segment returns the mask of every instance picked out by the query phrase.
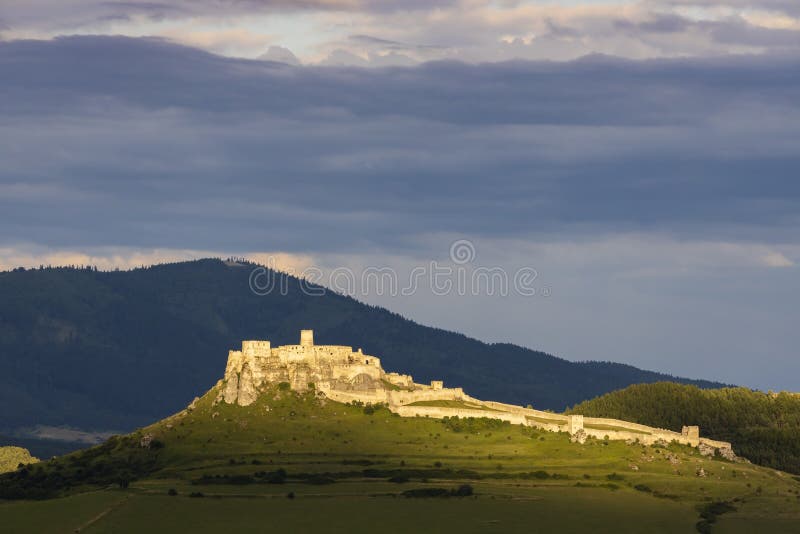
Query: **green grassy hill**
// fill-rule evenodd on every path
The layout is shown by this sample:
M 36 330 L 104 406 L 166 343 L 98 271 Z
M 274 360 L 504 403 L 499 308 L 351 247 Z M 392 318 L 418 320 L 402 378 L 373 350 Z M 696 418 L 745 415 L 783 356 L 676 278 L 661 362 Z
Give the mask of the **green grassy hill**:
M 215 404 L 216 387 L 181 413 L 94 448 L 30 466 L 0 478 L 0 499 L 0 532 L 59 532 L 81 528 L 81 532 L 213 532 L 255 532 L 267 524 L 278 530 L 298 531 L 401 532 L 436 532 L 459 530 L 466 532 L 584 532 L 589 527 L 594 532 L 743 532 L 741 524 L 757 531 L 792 532 L 800 517 L 800 483 L 790 475 L 753 465 L 700 456 L 696 449 L 683 446 L 647 447 L 638 444 L 591 439 L 582 445 L 570 442 L 569 436 L 485 419 L 455 419 L 401 418 L 384 409 L 335 403 L 311 393 L 300 394 L 274 386 L 249 407 Z
M 174 412 L 213 384 L 222 371 L 226 353 L 245 339 L 270 339 L 275 344 L 293 343 L 300 328 L 314 328 L 319 342 L 361 346 L 368 353 L 380 356 L 387 370 L 411 373 L 423 383 L 436 378 L 462 387 L 476 397 L 559 410 L 585 399 L 635 383 L 665 380 L 671 377 L 618 364 L 597 362 L 576 363 L 508 344 L 486 344 L 453 332 L 422 326 L 390 312 L 329 292 L 324 296 L 310 296 L 301 291 L 297 278 L 284 278 L 287 291 L 261 297 L 250 292 L 249 277 L 254 265 L 202 260 L 128 271 L 100 272 L 91 269 L 51 268 L 0 273 L 0 404 L 14 409 L 0 411 L 0 434 L 13 435 L 16 429 L 38 425 L 67 426 L 89 430 L 127 431 Z M 709 382 L 695 382 L 704 387 L 720 386 Z
M 737 452 L 755 463 L 800 474 L 800 396 L 788 393 L 772 394 L 741 388 L 703 389 L 692 386 L 665 382 L 661 383 L 634 385 L 576 405 L 569 411 L 590 416 L 615 418 L 679 431 L 684 424 L 698 424 L 704 436 L 731 442 Z

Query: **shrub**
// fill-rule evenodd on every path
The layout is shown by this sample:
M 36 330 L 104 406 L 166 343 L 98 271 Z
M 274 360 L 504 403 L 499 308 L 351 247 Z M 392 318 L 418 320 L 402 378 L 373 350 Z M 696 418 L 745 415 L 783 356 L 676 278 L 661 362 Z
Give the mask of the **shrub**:
M 402 495 L 407 498 L 421 498 L 442 497 L 446 497 L 450 495 L 450 491 L 446 489 L 442 488 L 421 488 L 417 489 L 413 489 L 402 492 Z
M 451 495 L 458 497 L 465 497 L 473 495 L 474 491 L 471 485 L 467 484 L 463 484 L 453 491 Z
M 332 484 L 336 482 L 336 480 L 332 478 L 322 475 L 312 475 L 305 479 L 307 483 L 317 485 L 323 485 Z
M 178 494 L 178 493 L 174 488 L 170 488 L 167 493 L 170 496 L 177 496 Z
M 291 386 L 289 382 L 280 382 L 278 385 L 278 389 L 281 391 L 286 391 L 290 390 Z
M 448 490 L 444 488 L 422 488 L 407 490 L 401 493 L 405 498 L 437 498 L 460 497 L 465 497 L 472 496 L 474 493 L 472 486 L 468 484 L 464 484 L 456 488 Z

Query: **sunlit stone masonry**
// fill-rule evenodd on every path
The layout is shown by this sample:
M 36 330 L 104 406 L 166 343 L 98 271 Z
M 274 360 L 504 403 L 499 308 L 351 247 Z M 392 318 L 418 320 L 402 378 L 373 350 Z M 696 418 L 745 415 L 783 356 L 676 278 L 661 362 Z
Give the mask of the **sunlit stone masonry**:
M 635 441 L 647 444 L 675 442 L 697 447 L 705 454 L 718 453 L 730 459 L 736 458 L 729 443 L 700 437 L 699 426 L 685 426 L 680 433 L 619 420 L 560 414 L 496 402 L 479 400 L 468 395 L 459 387 L 445 388 L 442 381 L 433 381 L 429 384 L 417 384 L 410 375 L 384 371 L 379 358 L 349 346 L 315 345 L 313 330 L 301 330 L 299 344 L 272 347 L 270 341 L 243 341 L 241 350 L 230 350 L 217 401 L 244 406 L 252 404 L 264 388 L 270 384 L 287 383 L 295 391 L 315 390 L 318 395 L 343 403 L 357 401 L 367 404 L 385 404 L 393 412 L 405 417 L 488 417 L 555 432 L 568 432 L 574 441 L 583 443 L 587 437 Z

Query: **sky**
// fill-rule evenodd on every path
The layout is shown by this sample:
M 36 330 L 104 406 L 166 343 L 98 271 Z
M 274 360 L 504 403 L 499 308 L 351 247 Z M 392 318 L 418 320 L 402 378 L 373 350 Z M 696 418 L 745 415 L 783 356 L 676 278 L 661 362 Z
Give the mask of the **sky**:
M 610 360 L 689 377 L 706 378 L 763 389 L 799 391 L 800 154 L 800 5 L 792 0 L 499 1 L 459 0 L 204 0 L 167 2 L 58 0 L 3 0 L 0 17 L 0 268 L 89 263 L 105 269 L 211 256 L 241 256 L 288 270 L 423 322 L 494 342 L 512 342 L 574 360 Z M 390 270 L 401 290 L 380 290 L 376 281 Z M 450 268 L 451 291 L 428 275 Z

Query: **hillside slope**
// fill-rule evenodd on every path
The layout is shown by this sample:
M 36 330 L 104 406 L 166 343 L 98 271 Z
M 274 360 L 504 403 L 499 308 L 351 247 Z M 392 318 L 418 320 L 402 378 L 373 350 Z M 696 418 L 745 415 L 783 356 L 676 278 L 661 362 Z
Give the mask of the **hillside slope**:
M 704 434 L 712 438 L 731 442 L 735 451 L 755 463 L 800 474 L 800 396 L 787 393 L 773 395 L 742 388 L 702 389 L 689 385 L 670 383 L 634 385 L 576 405 L 569 412 L 590 416 L 617 418 L 663 428 L 680 430 L 683 424 L 698 424 Z
M 0 411 L 0 432 L 36 424 L 67 425 L 90 429 L 126 430 L 170 414 L 212 385 L 222 370 L 228 349 L 238 346 L 241 339 L 269 339 L 276 344 L 293 343 L 300 328 L 314 328 L 321 343 L 363 346 L 364 351 L 381 357 L 387 370 L 411 373 L 422 382 L 439 377 L 481 398 L 559 410 L 577 402 L 635 383 L 679 379 L 614 363 L 573 363 L 544 353 L 506 344 L 486 344 L 462 335 L 420 325 L 388 311 L 328 292 L 325 296 L 304 295 L 295 278 L 288 278 L 286 295 L 278 291 L 259 297 L 249 290 L 249 276 L 254 265 L 229 263 L 210 259 L 127 271 L 111 272 L 66 268 L 27 270 L 0 273 L 0 404 L 14 409 Z M 720 385 L 707 382 L 693 382 L 706 388 Z
M 0 521 L 14 532 L 59 532 L 89 525 L 92 532 L 169 532 L 252 531 L 267 522 L 277 530 L 356 532 L 372 530 L 377 523 L 388 532 L 487 532 L 529 532 L 533 524 L 543 531 L 586 532 L 692 532 L 727 532 L 716 527 L 729 516 L 732 526 L 745 521 L 757 532 L 794 532 L 800 513 L 797 502 L 800 483 L 783 473 L 745 463 L 701 456 L 697 449 L 676 444 L 647 446 L 634 442 L 588 439 L 585 444 L 572 443 L 566 433 L 549 432 L 487 418 L 447 419 L 396 416 L 383 407 L 336 403 L 312 390 L 301 393 L 273 383 L 248 407 L 215 402 L 221 389 L 217 386 L 180 413 L 125 436 L 115 436 L 102 445 L 0 475 Z M 63 497 L 35 504 L 24 500 Z

